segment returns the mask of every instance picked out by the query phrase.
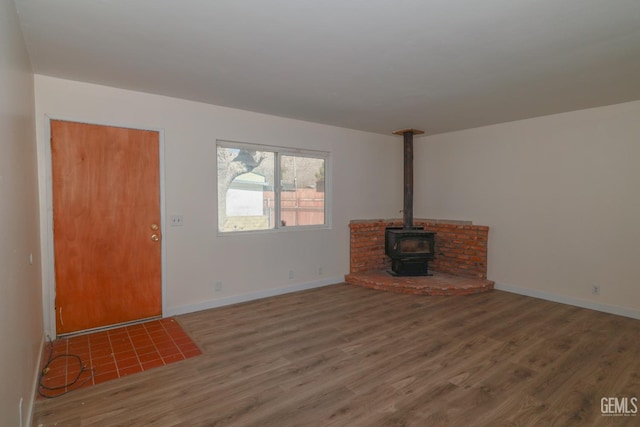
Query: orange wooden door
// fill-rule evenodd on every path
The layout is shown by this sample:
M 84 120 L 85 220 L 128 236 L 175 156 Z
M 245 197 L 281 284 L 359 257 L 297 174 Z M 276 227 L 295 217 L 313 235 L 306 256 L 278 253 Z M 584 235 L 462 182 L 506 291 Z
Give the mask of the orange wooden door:
M 53 222 L 56 292 L 56 322 L 58 335 L 132 321 L 161 315 L 161 260 L 159 158 L 159 134 L 156 132 L 52 120 L 51 132 L 53 206 Z

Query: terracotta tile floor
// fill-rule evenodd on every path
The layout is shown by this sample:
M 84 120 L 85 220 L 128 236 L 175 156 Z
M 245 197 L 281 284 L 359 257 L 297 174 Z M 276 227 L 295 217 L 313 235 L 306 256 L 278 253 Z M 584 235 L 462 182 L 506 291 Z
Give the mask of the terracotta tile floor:
M 53 361 L 49 364 L 47 373 L 43 376 L 39 392 L 47 397 L 54 397 L 75 389 L 97 384 L 113 379 L 158 367 L 199 355 L 201 351 L 173 318 L 167 318 L 98 332 L 60 339 L 53 342 Z M 44 350 L 43 370 L 49 356 L 50 348 L 48 344 Z M 74 385 L 64 386 L 75 381 Z M 76 355 L 57 357 L 61 355 Z

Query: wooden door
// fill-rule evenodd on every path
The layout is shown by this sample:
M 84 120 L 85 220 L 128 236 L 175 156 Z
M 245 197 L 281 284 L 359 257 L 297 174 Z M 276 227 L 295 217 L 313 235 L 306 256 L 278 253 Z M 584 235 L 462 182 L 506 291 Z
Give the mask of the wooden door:
M 161 260 L 159 158 L 159 132 L 51 120 L 51 135 L 53 204 L 53 222 L 56 292 L 56 322 L 58 335 L 158 316 L 162 315 L 161 292 Z

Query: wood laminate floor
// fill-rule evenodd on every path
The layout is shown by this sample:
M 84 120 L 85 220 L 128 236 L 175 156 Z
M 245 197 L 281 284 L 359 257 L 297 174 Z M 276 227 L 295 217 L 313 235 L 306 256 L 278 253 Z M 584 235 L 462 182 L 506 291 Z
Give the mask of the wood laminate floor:
M 499 291 L 461 297 L 424 297 L 382 292 L 341 284 L 181 316 L 176 318 L 204 352 L 201 356 L 36 403 L 33 426 L 490 426 L 640 426 L 640 416 L 608 417 L 600 415 L 602 397 L 640 397 L 640 321 Z

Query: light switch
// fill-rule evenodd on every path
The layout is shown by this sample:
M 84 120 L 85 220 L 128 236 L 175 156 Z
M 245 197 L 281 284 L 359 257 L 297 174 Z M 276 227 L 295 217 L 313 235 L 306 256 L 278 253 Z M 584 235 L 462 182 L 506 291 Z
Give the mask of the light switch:
M 184 215 L 171 215 L 169 221 L 171 226 L 182 226 L 184 225 L 183 216 Z

